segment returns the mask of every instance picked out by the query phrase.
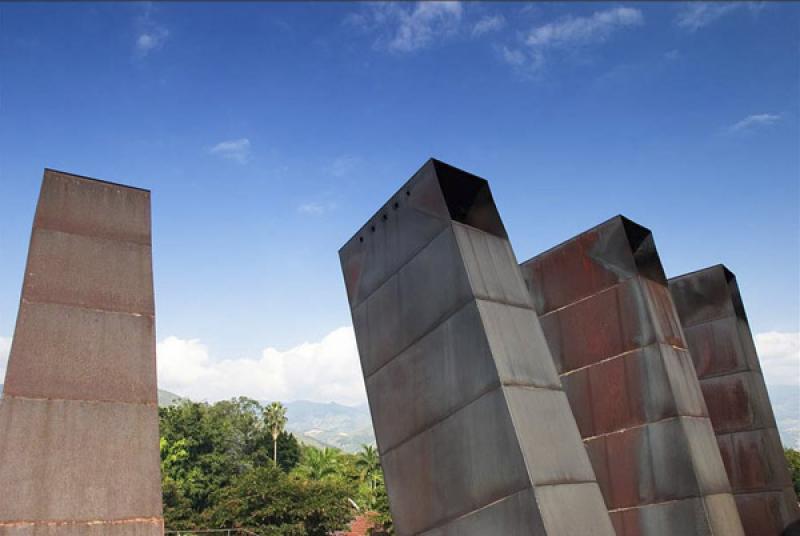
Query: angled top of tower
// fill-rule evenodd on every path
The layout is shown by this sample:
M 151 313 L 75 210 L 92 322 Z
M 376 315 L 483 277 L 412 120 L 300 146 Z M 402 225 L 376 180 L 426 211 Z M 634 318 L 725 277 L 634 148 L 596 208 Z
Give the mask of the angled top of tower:
M 640 276 L 666 285 L 666 278 L 650 230 L 621 215 L 618 215 L 520 264 L 528 280 L 536 283 L 531 287 L 538 313 L 542 314 L 578 300 L 595 294 L 633 277 Z M 564 277 L 565 272 L 574 277 Z
M 353 306 L 379 286 L 435 236 L 454 222 L 472 227 L 495 236 L 507 238 L 507 234 L 497 210 L 487 180 L 435 159 L 431 158 L 377 211 L 339 251 L 340 257 L 345 268 L 345 283 Z M 369 273 L 361 274 L 361 268 L 368 257 L 371 268 Z

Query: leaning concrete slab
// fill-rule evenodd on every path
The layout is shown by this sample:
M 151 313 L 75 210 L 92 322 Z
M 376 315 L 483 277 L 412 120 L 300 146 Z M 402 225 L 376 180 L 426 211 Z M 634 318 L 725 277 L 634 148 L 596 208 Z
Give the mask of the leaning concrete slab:
M 779 536 L 794 522 L 800 518 L 800 514 L 761 369 L 735 276 L 725 266 L 718 265 L 670 279 L 669 286 L 694 363 L 746 534 L 750 536 Z
M 520 265 L 607 504 L 618 536 L 708 536 L 742 535 L 742 528 L 702 394 L 681 330 L 651 233 L 628 219 L 618 216 Z
M 372 415 L 397 535 L 439 536 L 610 535 L 614 532 L 593 472 L 486 180 L 431 159 L 341 248 L 340 255 Z
M 155 536 L 163 533 L 160 480 L 149 191 L 143 190 L 46 169 L 34 222 L 18 317 L 9 358 L 0 413 L 0 536 Z

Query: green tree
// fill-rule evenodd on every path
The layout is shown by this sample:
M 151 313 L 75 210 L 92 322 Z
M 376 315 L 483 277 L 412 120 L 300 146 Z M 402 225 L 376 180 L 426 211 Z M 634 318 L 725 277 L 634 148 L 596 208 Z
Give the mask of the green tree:
M 318 449 L 314 447 L 307 446 L 302 449 L 300 462 L 296 468 L 296 474 L 317 481 L 338 476 L 342 465 L 340 458 L 340 452 L 336 449 L 330 448 Z
M 301 446 L 292 434 L 282 429 L 276 439 L 266 421 L 266 408 L 254 400 L 242 397 L 213 404 L 186 402 L 160 410 L 162 489 L 166 528 L 177 530 L 188 530 L 211 527 L 228 528 L 255 528 L 264 536 L 322 536 L 347 525 L 354 515 L 348 499 L 355 498 L 362 504 L 357 456 L 338 452 L 334 449 L 322 450 Z
M 272 402 L 263 410 L 264 421 L 272 436 L 273 442 L 273 457 L 274 465 L 277 466 L 278 462 L 277 452 L 278 438 L 283 431 L 287 422 L 286 413 L 286 408 L 279 402 Z
M 784 450 L 787 461 L 793 482 L 795 494 L 800 502 L 800 451 L 789 448 L 784 449 Z
M 346 499 L 349 490 L 343 482 L 333 480 L 321 481 L 312 481 L 289 475 L 270 465 L 253 470 L 239 477 L 230 486 L 215 492 L 214 506 L 207 514 L 208 523 L 220 528 L 248 528 L 267 535 L 284 536 L 325 536 L 334 531 L 345 528 L 354 515 Z
M 394 534 L 392 519 L 390 511 L 388 497 L 381 473 L 381 477 L 376 492 L 373 510 L 377 513 L 375 521 L 382 526 L 384 530 L 390 534 Z
M 277 442 L 277 456 L 278 466 L 287 472 L 291 471 L 299 462 L 301 454 L 301 447 L 294 435 L 285 431 L 279 435 Z
M 355 464 L 359 472 L 360 480 L 367 483 L 373 492 L 376 488 L 376 480 L 377 476 L 380 471 L 380 461 L 376 448 L 370 445 L 362 445 L 362 449 L 357 455 Z

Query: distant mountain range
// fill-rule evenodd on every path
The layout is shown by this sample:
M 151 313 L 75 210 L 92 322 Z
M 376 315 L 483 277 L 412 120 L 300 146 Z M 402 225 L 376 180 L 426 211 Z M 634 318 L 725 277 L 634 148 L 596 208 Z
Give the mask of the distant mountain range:
M 284 402 L 287 409 L 287 430 L 295 435 L 300 442 L 321 448 L 334 447 L 347 452 L 357 452 L 365 445 L 376 445 L 369 409 L 366 404 L 355 406 L 346 406 L 334 402 L 322 403 L 307 401 Z M 163 407 L 178 403 L 185 398 L 170 392 L 158 389 L 159 406 Z M 265 406 L 270 401 L 261 401 Z
M 369 409 L 366 404 L 352 407 L 334 403 L 322 403 L 307 401 L 295 401 L 284 404 L 287 408 L 287 430 L 293 433 L 300 441 L 319 447 L 335 447 L 348 452 L 358 451 L 363 444 L 375 445 L 375 441 Z M 780 434 L 785 446 L 800 449 L 800 388 L 793 386 L 769 386 L 769 392 Z M 167 406 L 178 402 L 184 398 L 164 390 L 158 390 L 159 406 Z M 2 393 L 2 384 L 0 384 L 0 393 Z
M 327 403 L 320 403 L 308 401 L 295 401 L 284 404 L 287 408 L 287 430 L 293 433 L 301 441 L 318 446 L 332 446 L 348 452 L 355 452 L 361 449 L 362 445 L 375 445 L 375 439 L 369 409 L 366 404 L 352 407 L 338 404 L 333 402 Z

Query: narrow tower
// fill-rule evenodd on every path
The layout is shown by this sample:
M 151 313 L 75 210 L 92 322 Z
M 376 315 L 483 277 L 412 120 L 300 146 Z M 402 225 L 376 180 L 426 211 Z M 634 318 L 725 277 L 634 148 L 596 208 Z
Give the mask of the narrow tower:
M 150 220 L 150 192 L 46 169 L 36 211 L 18 315 L 0 407 L 0 535 L 5 536 L 155 536 L 163 533 L 161 501 Z
M 485 180 L 435 160 L 428 161 L 339 251 L 375 430 L 396 530 L 399 536 L 534 536 L 610 536 L 614 533 L 603 500 L 502 223 Z
M 800 517 L 797 502 L 761 369 L 735 275 L 721 264 L 670 279 L 669 287 L 682 323 L 684 333 L 692 356 L 746 534 L 750 536 L 779 536 Z M 800 534 L 800 525 L 794 529 Z

